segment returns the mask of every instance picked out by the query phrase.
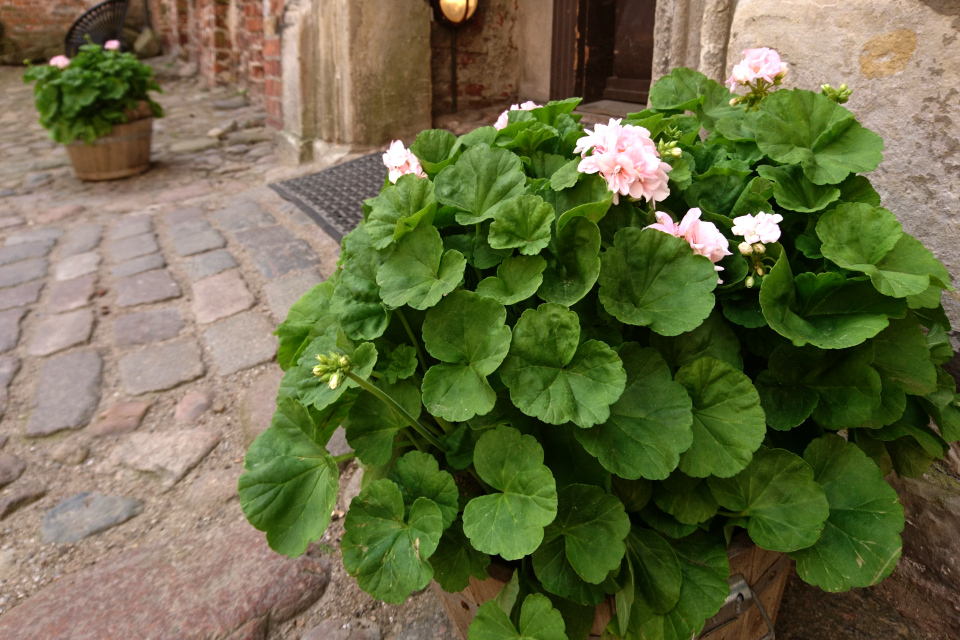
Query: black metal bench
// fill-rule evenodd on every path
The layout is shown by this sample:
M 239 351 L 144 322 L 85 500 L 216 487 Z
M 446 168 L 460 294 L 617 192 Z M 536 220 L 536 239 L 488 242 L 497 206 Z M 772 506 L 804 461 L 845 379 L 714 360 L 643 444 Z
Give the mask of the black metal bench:
M 72 24 L 65 38 L 65 52 L 68 57 L 74 57 L 81 46 L 88 43 L 87 36 L 92 43 L 102 45 L 111 40 L 118 40 L 122 41 L 123 29 L 128 8 L 129 0 L 105 0 L 86 11 Z

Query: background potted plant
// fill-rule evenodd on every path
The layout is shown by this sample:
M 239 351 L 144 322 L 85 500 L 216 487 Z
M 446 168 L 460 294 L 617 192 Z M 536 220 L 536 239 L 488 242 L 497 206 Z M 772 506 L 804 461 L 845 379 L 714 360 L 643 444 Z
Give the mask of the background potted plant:
M 770 566 L 788 553 L 802 579 L 831 592 L 876 584 L 893 571 L 900 554 L 903 510 L 884 474 L 919 476 L 960 437 L 955 381 L 940 367 L 952 357 L 940 292 L 951 285 L 945 267 L 884 208 L 866 176 L 882 159 L 883 142 L 843 107 L 849 90 L 779 90 L 787 70 L 772 50 L 751 50 L 735 69 L 729 89 L 690 69 L 676 69 L 651 88 L 653 108 L 587 131 L 578 122 L 575 99 L 509 109 L 503 122 L 458 137 L 441 130 L 423 131 L 405 156 L 395 147 L 385 157 L 392 177 L 378 197 L 365 203 L 365 222 L 344 238 L 338 271 L 303 297 L 278 329 L 283 377 L 274 421 L 248 450 L 239 488 L 243 511 L 276 551 L 295 557 L 323 535 L 336 502 L 339 464 L 355 456 L 364 470 L 363 486 L 345 518 L 341 549 L 346 570 L 374 598 L 397 604 L 434 579 L 445 591 L 474 594 L 470 639 L 522 637 L 581 640 L 598 620 L 606 637 L 688 639 L 722 608 L 743 542 Z M 334 458 L 323 447 L 341 422 L 354 452 Z
M 35 82 L 35 103 L 40 115 L 40 123 L 49 130 L 52 139 L 65 145 L 76 177 L 85 180 L 106 180 L 124 177 L 143 172 L 149 167 L 152 126 L 152 119 L 163 115 L 162 107 L 150 98 L 149 91 L 162 91 L 154 79 L 152 69 L 130 53 L 120 53 L 119 42 L 114 40 L 103 45 L 85 44 L 73 59 L 57 55 L 48 65 L 32 66 L 24 74 L 24 82 Z

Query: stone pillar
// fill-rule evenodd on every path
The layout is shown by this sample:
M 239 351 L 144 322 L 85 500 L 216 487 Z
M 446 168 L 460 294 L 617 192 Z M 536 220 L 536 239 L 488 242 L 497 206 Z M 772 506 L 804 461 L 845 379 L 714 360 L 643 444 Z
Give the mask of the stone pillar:
M 673 68 L 680 66 L 698 69 L 701 55 L 701 31 L 706 15 L 704 3 L 716 4 L 718 0 L 657 0 L 654 33 L 654 48 L 652 72 L 652 79 L 654 83 L 662 76 L 670 73 Z M 732 0 L 719 0 L 728 2 Z
M 552 40 L 553 0 L 525 0 L 519 4 L 517 23 L 518 27 L 520 74 L 518 97 L 521 101 L 532 100 L 542 104 L 550 100 L 550 79 Z
M 315 58 L 315 16 L 311 0 L 287 0 L 284 9 L 280 45 L 282 81 L 281 98 L 283 128 L 278 137 L 278 154 L 286 163 L 297 164 L 312 160 L 312 143 L 316 136 L 315 82 L 316 74 L 312 72 L 311 65 Z

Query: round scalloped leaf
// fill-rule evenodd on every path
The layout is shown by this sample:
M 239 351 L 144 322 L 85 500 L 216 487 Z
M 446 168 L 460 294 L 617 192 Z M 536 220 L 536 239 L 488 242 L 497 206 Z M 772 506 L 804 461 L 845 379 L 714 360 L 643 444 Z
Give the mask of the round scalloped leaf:
M 382 263 L 381 255 L 373 246 L 364 225 L 344 237 L 341 258 L 343 268 L 331 301 L 331 311 L 337 312 L 340 326 L 349 337 L 356 340 L 372 340 L 383 334 L 389 323 L 390 313 L 383 304 L 377 279 L 377 273 Z
M 503 203 L 497 210 L 489 231 L 489 245 L 495 249 L 508 249 L 517 248 L 522 255 L 536 255 L 549 244 L 551 237 L 551 226 L 555 218 L 553 208 L 540 197 L 533 195 L 524 195 Z
M 927 346 L 927 339 L 916 316 L 912 314 L 901 320 L 892 320 L 887 328 L 873 339 L 874 357 L 872 364 L 880 373 L 905 392 L 916 395 L 926 395 L 937 391 L 937 369 L 930 360 L 930 352 Z
M 824 491 L 814 478 L 814 471 L 808 463 L 794 454 L 782 449 L 769 449 L 762 447 L 755 453 L 749 466 L 738 474 L 730 478 L 709 477 L 708 482 L 711 492 L 722 507 L 748 519 L 747 529 L 752 541 L 762 548 L 774 551 L 790 552 L 812 546 L 820 536 L 829 513 L 829 507 Z
M 806 90 L 778 90 L 760 102 L 756 128 L 757 144 L 764 154 L 782 164 L 800 164 L 807 178 L 816 185 L 841 183 L 849 174 L 874 171 L 882 160 L 883 141 L 878 135 L 860 125 L 851 112 L 825 96 Z
M 606 421 L 610 414 L 609 406 L 619 398 L 625 386 L 626 376 L 620 359 L 615 352 L 603 342 L 590 340 L 578 345 L 580 333 L 579 320 L 576 313 L 558 304 L 547 303 L 525 311 L 515 325 L 509 353 L 500 371 L 501 378 L 510 390 L 511 401 L 523 412 L 551 424 L 561 424 L 570 421 L 584 428 Z
M 824 490 L 831 511 L 821 535 L 813 546 L 789 554 L 797 563 L 797 572 L 804 581 L 830 592 L 846 591 L 853 587 L 873 586 L 892 573 L 903 549 L 899 533 L 904 529 L 904 512 L 894 489 L 884 481 L 880 469 L 855 445 L 832 433 L 814 441 L 805 449 L 804 458 L 813 468 L 815 479 Z
M 297 373 L 295 377 L 298 397 L 303 404 L 321 410 L 337 401 L 347 390 L 359 387 L 351 378 L 346 378 L 336 389 L 332 389 L 311 373 L 317 362 L 316 355 L 327 354 L 331 351 L 345 352 L 340 347 L 335 336 L 327 334 L 315 340 L 304 349 L 296 369 Z M 363 379 L 369 378 L 377 361 L 378 354 L 374 343 L 367 342 L 358 346 L 350 355 L 354 365 L 350 372 Z
M 326 450 L 306 435 L 303 425 L 313 424 L 309 412 L 295 399 L 285 399 L 279 406 L 269 427 L 252 444 L 244 459 L 245 472 L 238 481 L 241 507 L 249 522 L 257 529 L 266 532 L 269 546 L 277 552 L 292 557 L 301 555 L 310 543 L 320 539 L 328 526 L 336 501 L 338 489 L 338 472 L 336 463 Z
M 693 440 L 691 402 L 686 390 L 672 379 L 669 369 L 662 357 L 655 349 L 641 348 L 637 343 L 626 343 L 619 352 L 627 377 L 626 386 L 621 396 L 610 408 L 610 416 L 607 421 L 590 429 L 577 429 L 575 435 L 587 451 L 596 457 L 605 468 L 620 477 L 630 479 L 644 478 L 657 480 L 666 478 L 677 466 L 681 453 L 689 448 Z
M 522 193 L 526 180 L 519 157 L 506 149 L 492 149 L 482 144 L 470 147 L 453 165 L 440 172 L 435 181 L 436 196 L 440 203 L 457 208 L 457 222 L 464 225 L 474 224 L 493 217 L 500 205 Z
M 654 502 L 658 508 L 677 519 L 681 524 L 697 524 L 707 521 L 717 513 L 718 505 L 704 479 L 690 477 L 676 470 L 668 479 L 656 485 L 653 495 Z
M 584 217 L 576 217 L 558 231 L 554 252 L 556 259 L 556 265 L 545 270 L 542 284 L 536 293 L 545 301 L 570 306 L 580 300 L 590 291 L 597 280 L 601 266 L 599 253 L 601 244 L 600 230 L 594 222 Z
M 811 182 L 804 176 L 802 167 L 798 165 L 786 165 L 778 167 L 767 165 L 762 165 L 756 168 L 761 177 L 774 182 L 773 195 L 779 206 L 792 211 L 803 212 L 815 212 L 824 209 L 831 203 L 837 200 L 841 194 L 841 190 L 835 187 L 817 185 Z
M 438 231 L 431 225 L 422 225 L 402 238 L 388 260 L 377 271 L 377 282 L 380 287 L 380 296 L 387 306 L 396 308 L 407 304 L 417 310 L 424 310 L 435 305 L 446 294 L 454 290 L 462 279 L 466 263 L 464 256 L 457 250 L 443 251 L 443 244 Z
M 400 489 L 405 506 L 408 510 L 418 498 L 426 498 L 434 502 L 440 510 L 444 529 L 450 527 L 459 512 L 459 491 L 453 478 L 449 473 L 440 470 L 438 461 L 430 454 L 417 451 L 410 451 L 396 461 L 388 477 L 396 483 Z
M 346 439 L 364 465 L 381 466 L 390 462 L 393 451 L 393 444 L 399 431 L 408 425 L 391 407 L 369 392 L 363 390 L 350 410 L 345 428 Z M 415 385 L 409 380 L 402 380 L 392 385 L 383 379 L 377 382 L 376 386 L 386 392 L 414 417 L 418 418 L 421 412 L 420 394 Z
M 738 473 L 748 465 L 766 435 L 765 418 L 757 391 L 750 378 L 726 363 L 707 356 L 678 370 L 675 380 L 685 388 L 692 401 L 693 423 L 693 443 L 681 456 L 679 468 L 688 475 L 699 478 L 710 476 L 728 477 Z
M 768 425 L 775 430 L 786 431 L 797 427 L 812 414 L 818 403 L 819 397 L 815 390 L 809 388 L 799 380 L 781 379 L 771 371 L 767 370 L 760 373 L 754 381 Z
M 382 249 L 399 240 L 422 222 L 428 224 L 432 223 L 437 205 L 432 181 L 417 178 L 414 174 L 401 175 L 395 184 L 387 187 L 374 200 L 365 227 L 375 249 Z
M 722 314 L 715 310 L 703 323 L 693 330 L 674 337 L 651 334 L 649 343 L 662 354 L 670 367 L 674 369 L 690 364 L 702 357 L 712 357 L 725 362 L 741 371 L 743 367 L 739 341 L 729 325 L 724 322 Z
M 685 68 L 679 67 L 673 69 L 669 75 L 662 76 L 650 89 L 650 102 L 652 107 L 659 110 L 695 111 L 701 103 L 701 92 L 708 79 L 704 74 Z
M 526 597 L 520 609 L 519 632 L 496 600 L 488 601 L 480 607 L 468 631 L 470 640 L 569 640 L 565 632 L 566 628 L 560 612 L 555 609 L 548 598 L 542 594 L 534 593 Z
M 489 556 L 474 549 L 464 534 L 462 528 L 462 523 L 455 521 L 451 527 L 444 531 L 436 551 L 430 558 L 430 563 L 434 570 L 434 578 L 441 587 L 449 593 L 455 593 L 467 588 L 471 576 L 483 581 L 488 578 L 487 568 L 490 564 L 491 560 Z
M 497 492 L 474 498 L 466 506 L 463 513 L 464 532 L 478 551 L 501 556 L 507 560 L 515 560 L 534 552 L 543 540 L 544 528 L 556 517 L 558 500 L 555 481 L 550 471 L 543 463 L 543 449 L 533 436 L 525 435 L 510 427 L 498 427 L 481 435 L 474 452 L 474 466 L 480 477 Z
M 430 177 L 434 177 L 443 169 L 452 164 L 457 157 L 461 146 L 456 136 L 448 131 L 441 129 L 423 130 L 418 134 L 414 143 L 410 145 L 410 151 L 417 157 L 423 169 Z
M 556 191 L 552 189 L 545 189 L 541 193 L 546 202 L 552 206 L 557 218 L 556 228 L 561 231 L 570 221 L 578 217 L 584 217 L 597 224 L 606 215 L 612 204 L 613 195 L 604 179 L 598 175 L 581 175 L 578 181 L 572 186 L 561 191 Z
M 306 292 L 299 300 L 292 305 L 285 320 L 277 328 L 275 333 L 278 337 L 279 343 L 277 358 L 282 369 L 286 371 L 296 364 L 303 350 L 311 340 L 331 330 L 335 331 L 338 319 L 331 309 L 331 302 L 339 276 L 335 275 Z
M 685 240 L 654 229 L 623 228 L 615 234 L 613 246 L 602 254 L 599 280 L 599 300 L 610 314 L 626 324 L 645 326 L 662 335 L 673 336 L 694 329 L 709 316 L 713 309 L 715 300 L 712 291 L 717 287 L 717 273 L 709 259 L 695 254 Z
M 344 522 L 344 534 L 340 542 L 344 567 L 348 574 L 356 578 L 360 588 L 376 599 L 393 604 L 400 604 L 414 591 L 424 588 L 433 576 L 433 570 L 427 560 L 437 548 L 442 532 L 442 515 L 437 505 L 427 498 L 418 498 L 409 509 L 409 515 L 405 518 L 405 507 L 400 489 L 391 480 L 381 479 L 369 483 L 352 502 Z
M 468 291 L 457 291 L 447 296 L 427 313 L 423 328 L 424 346 L 431 355 L 442 362 L 427 370 L 422 386 L 424 404 L 430 412 L 451 421 L 465 421 L 478 414 L 482 415 L 492 410 L 497 397 L 486 378 L 498 368 L 508 352 L 511 339 L 511 329 L 505 325 L 506 310 L 499 302 Z
M 676 554 L 669 543 L 653 531 L 634 524 L 626 540 L 626 555 L 632 577 L 632 585 L 628 584 L 627 588 L 634 588 L 634 602 L 638 602 L 653 611 L 662 614 L 671 611 L 677 604 L 680 596 L 682 581 L 681 566 Z
M 496 277 L 487 277 L 477 285 L 476 293 L 481 296 L 494 299 L 504 305 L 511 305 L 533 296 L 541 285 L 544 271 L 547 267 L 547 263 L 542 256 L 512 256 L 503 261 L 498 267 Z

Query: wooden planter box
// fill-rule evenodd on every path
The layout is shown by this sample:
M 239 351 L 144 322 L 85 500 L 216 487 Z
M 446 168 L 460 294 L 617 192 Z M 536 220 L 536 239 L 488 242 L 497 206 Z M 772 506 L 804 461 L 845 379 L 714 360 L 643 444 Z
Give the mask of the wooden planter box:
M 770 618 L 771 624 L 775 623 L 791 561 L 785 554 L 763 550 L 754 545 L 745 534 L 734 540 L 728 550 L 732 585 L 736 582 L 735 577 L 742 576 L 744 581 L 751 587 Z M 439 597 L 442 605 L 461 639 L 467 640 L 468 629 L 479 606 L 495 597 L 512 575 L 513 570 L 501 565 L 490 565 L 489 570 L 490 578 L 481 582 L 471 576 L 469 585 L 463 592 L 452 594 L 443 591 L 435 581 L 432 586 Z M 705 640 L 761 640 L 771 631 L 756 605 L 750 601 L 739 603 L 731 597 L 728 605 L 706 623 L 698 638 Z M 615 612 L 613 597 L 608 597 L 607 601 L 595 608 L 594 622 L 590 638 L 599 638 Z
M 118 179 L 141 173 L 149 167 L 153 118 L 148 116 L 123 124 L 115 125 L 111 133 L 96 140 L 90 145 L 78 140 L 65 146 L 75 175 L 78 179 L 94 181 Z

